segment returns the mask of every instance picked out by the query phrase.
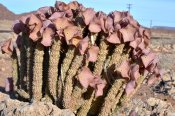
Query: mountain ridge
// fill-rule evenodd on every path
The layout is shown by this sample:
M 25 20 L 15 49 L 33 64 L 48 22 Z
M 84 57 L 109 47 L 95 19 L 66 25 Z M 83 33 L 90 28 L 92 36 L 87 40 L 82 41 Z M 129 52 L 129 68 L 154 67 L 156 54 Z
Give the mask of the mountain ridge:
M 18 16 L 14 13 L 11 11 L 6 7 L 2 4 L 0 2 L 0 12 L 1 10 L 0 16 L 0 20 L 14 20 L 18 18 Z
M 19 17 L 27 15 L 35 12 L 35 11 L 28 12 L 19 14 L 15 14 L 15 13 L 11 11 L 6 7 L 2 4 L 0 2 L 0 13 L 1 11 L 0 16 L 0 20 L 13 20 L 11 21 L 18 19 Z
M 162 26 L 153 26 L 152 29 L 156 29 L 167 30 L 175 31 L 175 27 Z

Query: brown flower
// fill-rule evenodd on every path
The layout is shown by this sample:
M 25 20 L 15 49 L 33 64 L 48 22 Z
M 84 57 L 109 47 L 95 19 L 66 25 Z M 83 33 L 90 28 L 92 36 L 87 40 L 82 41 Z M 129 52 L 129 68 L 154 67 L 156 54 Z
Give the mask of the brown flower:
M 95 62 L 97 59 L 99 51 L 99 47 L 97 46 L 93 46 L 89 48 L 87 54 L 87 60 L 93 62 Z
M 128 97 L 134 90 L 136 85 L 136 84 L 135 80 L 132 80 L 128 82 L 125 88 L 125 91 Z
M 68 5 L 70 9 L 75 10 L 79 9 L 80 6 L 78 2 L 77 1 L 73 1 L 68 4 Z
M 87 89 L 90 83 L 93 81 L 94 77 L 92 73 L 88 67 L 83 67 L 81 72 L 79 73 L 78 77 L 80 82 L 83 87 Z
M 138 37 L 135 37 L 137 38 L 133 41 L 131 41 L 129 45 L 135 49 L 136 49 L 141 42 L 142 42 L 142 38 Z
M 60 18 L 64 16 L 66 14 L 63 12 L 56 12 L 52 14 L 49 18 L 49 20 L 51 20 L 52 21 L 58 19 L 56 18 Z
M 80 33 L 80 29 L 76 26 L 69 26 L 64 29 L 64 33 L 67 44 L 70 44 L 70 40 L 75 37 L 81 37 Z
M 105 28 L 107 32 L 108 30 L 108 33 L 112 33 L 114 30 L 114 24 L 113 19 L 109 16 L 107 16 L 107 18 L 105 22 Z
M 60 17 L 62 18 L 57 18 L 57 19 L 53 21 L 53 23 L 55 26 L 57 30 L 64 29 L 69 26 L 72 26 L 72 24 L 69 19 L 65 17 Z
M 93 19 L 94 15 L 95 17 L 96 11 L 95 13 L 94 9 L 90 8 L 88 8 L 82 13 L 84 21 L 86 25 L 90 25 L 89 24 Z
M 140 65 L 134 64 L 132 66 L 131 64 L 130 75 L 130 76 L 132 80 L 136 80 L 140 77 L 139 66 Z
M 24 28 L 24 24 L 18 20 L 16 20 L 13 25 L 12 28 L 12 29 L 14 32 L 14 33 L 18 34 L 23 31 L 22 29 Z
M 81 72 L 79 73 L 78 77 L 80 82 L 83 87 L 87 89 L 89 86 L 94 88 L 95 90 L 95 95 L 96 97 L 104 95 L 103 94 L 103 90 L 106 84 L 106 81 L 101 79 L 101 77 L 97 75 L 94 76 L 88 67 L 83 67 Z
M 150 52 L 149 54 L 141 56 L 141 59 L 144 66 L 146 68 L 152 63 L 155 58 L 156 57 L 154 53 Z
M 40 30 L 42 27 L 42 23 L 40 19 L 35 15 L 32 14 L 29 19 L 28 25 L 30 30 L 30 32 L 29 36 L 33 41 L 37 41 L 41 36 L 40 34 Z
M 110 36 L 106 38 L 107 41 L 114 44 L 121 43 L 119 36 L 118 38 L 118 34 L 119 33 L 115 32 L 113 33 L 110 35 L 108 35 Z
M 80 41 L 79 45 L 78 49 L 79 47 L 80 54 L 82 54 L 83 55 L 87 49 L 88 48 L 89 40 L 88 36 L 85 37 L 85 38 Z
M 123 12 L 115 11 L 111 14 L 113 15 L 114 23 L 119 23 L 123 18 Z
M 128 24 L 126 27 L 119 30 L 121 33 L 123 37 L 123 41 L 126 42 L 133 41 L 135 39 L 134 36 L 136 32 L 136 27 L 135 29 L 132 25 Z
M 55 5 L 56 9 L 58 9 L 60 11 L 65 11 L 69 9 L 69 6 L 63 2 L 57 1 L 56 1 Z
M 55 33 L 52 28 L 47 27 L 44 31 L 42 35 L 42 37 L 41 44 L 42 44 L 47 47 L 50 46 L 51 46 L 53 37 Z
M 1 47 L 1 49 L 2 53 L 6 53 L 10 55 L 12 55 L 13 49 L 13 44 L 12 39 L 8 39 L 8 40 L 4 42 L 4 43 Z
M 126 60 L 124 61 L 123 61 L 119 67 L 116 67 L 118 72 L 120 73 L 122 77 L 127 78 L 131 79 L 130 78 L 129 74 L 130 72 L 130 62 Z
M 101 28 L 100 23 L 91 22 L 89 25 L 89 31 L 93 33 L 97 33 L 101 31 Z

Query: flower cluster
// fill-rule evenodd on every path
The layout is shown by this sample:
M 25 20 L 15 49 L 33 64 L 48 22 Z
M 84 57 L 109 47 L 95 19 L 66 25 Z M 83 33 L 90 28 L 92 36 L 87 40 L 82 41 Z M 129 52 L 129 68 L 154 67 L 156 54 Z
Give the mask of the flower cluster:
M 122 77 L 127 79 L 128 83 L 126 87 L 126 92 L 129 94 L 134 88 L 136 84 L 136 80 L 142 75 L 146 75 L 150 74 L 151 76 L 148 82 L 152 84 L 153 77 L 159 78 L 161 76 L 157 64 L 158 61 L 155 54 L 151 52 L 151 51 L 148 47 L 150 39 L 150 34 L 149 30 L 143 27 L 131 16 L 129 12 L 123 12 L 115 11 L 108 14 L 101 12 L 97 12 L 90 8 L 86 8 L 81 4 L 75 1 L 67 4 L 57 1 L 54 7 L 43 7 L 38 9 L 36 13 L 21 17 L 19 20 L 15 21 L 13 27 L 13 31 L 17 34 L 24 33 L 28 34 L 30 39 L 34 42 L 40 42 L 43 46 L 47 47 L 52 46 L 53 41 L 54 37 L 59 37 L 61 42 L 65 42 L 69 45 L 72 45 L 78 49 L 80 54 L 85 56 L 87 61 L 92 62 L 96 62 L 100 49 L 96 42 L 98 34 L 104 34 L 106 39 L 102 40 L 107 42 L 111 45 L 127 44 L 131 50 L 131 55 L 129 59 L 122 62 L 120 66 L 116 66 L 116 70 Z M 84 88 L 93 87 L 96 91 L 96 96 L 99 96 L 103 94 L 103 89 L 106 84 L 105 80 L 101 79 L 100 75 L 93 74 L 91 70 L 86 66 L 84 66 L 78 76 L 79 80 L 81 84 Z M 14 44 L 20 47 L 20 40 L 16 40 L 19 42 L 12 42 L 12 40 L 8 40 L 2 47 L 2 51 L 10 54 L 13 50 L 13 46 Z M 17 39 L 23 39 L 22 37 Z

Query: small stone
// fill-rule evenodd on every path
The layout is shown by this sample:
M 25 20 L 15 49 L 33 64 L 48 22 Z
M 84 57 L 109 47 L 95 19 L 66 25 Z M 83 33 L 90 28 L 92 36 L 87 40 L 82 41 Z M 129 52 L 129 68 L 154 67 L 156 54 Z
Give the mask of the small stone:
M 154 98 L 149 98 L 147 101 L 147 103 L 151 106 L 155 106 L 156 102 L 156 99 Z
M 5 61 L 5 59 L 3 58 L 1 58 L 1 62 L 4 63 Z
M 165 81 L 167 81 L 171 80 L 170 75 L 166 74 L 167 75 L 164 75 L 162 79 Z
M 175 44 L 173 44 L 172 47 L 173 47 L 173 51 L 175 51 Z
M 74 113 L 72 113 L 69 109 L 65 109 L 63 110 L 62 111 L 61 116 L 75 116 Z
M 143 93 L 144 98 L 146 96 L 148 95 L 145 93 Z
M 165 48 L 171 50 L 171 44 L 167 44 L 166 46 L 165 44 Z
M 4 66 L 3 68 L 2 66 L 1 71 L 4 72 L 5 70 Z
M 170 90 L 167 92 L 171 95 L 175 94 L 175 87 L 172 87 L 171 90 Z
M 166 102 L 156 98 L 149 98 L 147 101 L 148 105 L 153 106 L 159 105 L 158 106 L 158 108 L 163 108 L 168 106 L 168 104 Z

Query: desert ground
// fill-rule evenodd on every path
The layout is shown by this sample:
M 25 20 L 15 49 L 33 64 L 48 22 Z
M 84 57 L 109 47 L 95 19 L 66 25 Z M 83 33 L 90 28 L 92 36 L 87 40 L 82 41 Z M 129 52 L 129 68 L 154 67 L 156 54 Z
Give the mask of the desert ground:
M 150 86 L 147 86 L 145 82 L 143 85 L 137 92 L 133 97 L 130 102 L 129 102 L 123 106 L 122 107 L 119 112 L 116 112 L 117 115 L 129 115 L 129 113 L 133 113 L 133 115 L 136 111 L 138 114 L 142 114 L 144 116 L 149 116 L 147 115 L 156 116 L 158 115 L 163 116 L 175 116 L 175 60 L 174 62 L 175 56 L 175 32 L 171 31 L 159 30 L 152 30 L 152 35 L 151 44 L 150 48 L 155 52 L 156 52 L 159 58 L 159 65 L 164 71 L 165 72 L 161 80 L 157 81 L 154 85 Z M 0 91 L 4 93 L 5 79 L 12 76 L 11 58 L 7 55 L 2 54 L 0 50 Z M 12 36 L 11 27 L 12 23 L 13 25 L 13 21 L 0 20 L 0 47 L 4 41 Z M 1 98 L 0 101 L 1 103 Z

